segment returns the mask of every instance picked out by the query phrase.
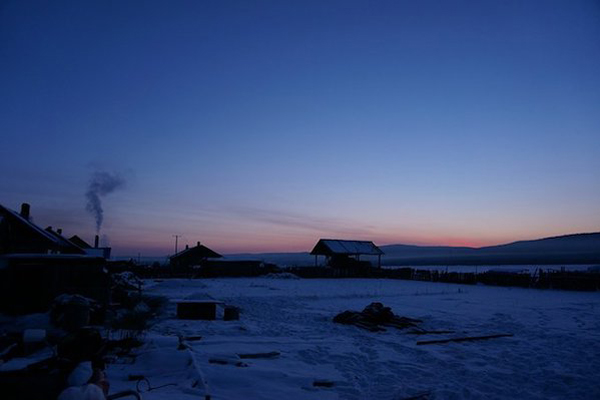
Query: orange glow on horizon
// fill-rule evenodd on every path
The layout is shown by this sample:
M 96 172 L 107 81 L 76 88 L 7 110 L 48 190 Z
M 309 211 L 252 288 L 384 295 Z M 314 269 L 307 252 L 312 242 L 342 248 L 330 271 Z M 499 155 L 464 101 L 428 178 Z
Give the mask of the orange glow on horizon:
M 379 246 L 399 244 L 421 246 L 481 247 L 499 245 L 521 240 L 521 238 L 503 239 L 474 239 L 469 237 L 449 236 L 443 236 L 427 238 L 421 237 L 390 237 L 386 235 L 367 237 L 360 235 L 353 237 L 333 237 L 329 235 L 320 235 L 322 236 L 296 238 L 282 237 L 269 237 L 266 241 L 261 238 L 231 238 L 226 241 L 222 238 L 215 238 L 205 237 L 201 243 L 222 254 L 255 253 L 287 253 L 310 252 L 320 238 L 334 238 L 350 240 L 370 240 Z M 115 237 L 112 242 L 114 255 L 128 255 L 140 253 L 155 256 L 160 256 L 174 253 L 174 242 L 170 243 L 170 237 L 156 239 L 155 237 L 144 240 L 138 236 L 134 242 Z M 178 250 L 184 249 L 186 245 L 194 246 L 197 241 L 184 240 L 179 242 Z

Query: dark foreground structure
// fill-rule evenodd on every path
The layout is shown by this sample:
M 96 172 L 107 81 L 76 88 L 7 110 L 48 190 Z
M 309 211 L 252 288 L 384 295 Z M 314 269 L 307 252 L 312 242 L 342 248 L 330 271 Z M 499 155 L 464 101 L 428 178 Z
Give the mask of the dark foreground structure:
M 480 284 L 494 286 L 500 286 L 545 289 L 584 291 L 600 291 L 600 267 L 593 267 L 586 271 L 569 271 L 563 268 L 559 269 L 551 268 L 538 268 L 535 273 L 492 270 L 481 273 L 465 272 L 449 272 L 405 267 L 392 269 L 386 268 L 343 269 L 326 267 L 296 267 L 288 268 L 283 271 L 292 273 L 302 278 L 360 278 L 393 279 L 464 284 L 471 285 Z
M 105 268 L 106 261 L 102 258 L 74 255 L 47 254 L 43 255 L 29 254 L 0 255 L 0 311 L 9 314 L 22 314 L 48 311 L 53 300 L 60 294 L 78 294 L 104 304 L 109 303 L 110 291 L 110 277 Z
M 55 298 L 62 294 L 79 294 L 103 304 L 109 303 L 110 278 L 105 268 L 107 258 L 110 254 L 110 248 L 99 248 L 97 236 L 95 246 L 91 246 L 77 236 L 68 239 L 62 235 L 62 229 L 54 230 L 50 227 L 43 229 L 32 222 L 30 204 L 22 203 L 20 213 L 0 205 L 0 312 L 19 314 L 47 311 Z

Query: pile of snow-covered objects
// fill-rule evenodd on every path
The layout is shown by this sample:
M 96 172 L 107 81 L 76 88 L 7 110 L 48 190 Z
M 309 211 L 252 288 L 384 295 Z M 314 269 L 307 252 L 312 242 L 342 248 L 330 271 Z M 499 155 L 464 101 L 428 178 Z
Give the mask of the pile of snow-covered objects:
M 418 324 L 422 322 L 421 320 L 395 315 L 390 308 L 385 306 L 381 303 L 377 302 L 373 302 L 364 308 L 362 312 L 354 311 L 345 311 L 335 316 L 333 320 L 336 323 L 352 325 L 374 332 L 381 331 L 386 331 L 385 327 L 393 327 L 399 329 L 411 328 L 419 330 Z
M 103 321 L 98 316 L 100 307 L 97 302 L 79 295 L 62 294 L 56 298 L 48 313 L 27 315 L 14 318 L 12 327 L 7 324 L 0 333 L 0 384 L 3 399 L 69 399 L 73 398 L 104 399 L 109 390 L 103 373 L 104 367 L 104 357 L 109 352 L 111 344 L 102 336 L 100 327 L 95 324 Z M 72 397 L 58 396 L 67 388 Z
M 111 275 L 111 295 L 112 301 L 126 306 L 136 302 L 140 298 L 143 286 L 143 281 L 132 272 L 126 271 L 125 272 L 115 273 Z
M 102 303 L 77 294 L 61 294 L 54 299 L 46 313 L 18 315 L 0 315 L 0 399 L 102 399 L 109 398 L 108 385 L 104 375 L 105 364 L 117 359 L 121 359 L 142 343 L 143 336 L 149 322 L 165 304 L 166 299 L 156 296 L 142 295 L 141 282 L 135 275 L 127 272 L 113 276 L 113 289 L 122 290 L 123 303 Z
M 129 290 L 141 290 L 143 285 L 143 281 L 132 272 L 128 271 L 123 272 L 111 274 L 113 284 L 112 288 L 121 288 Z
M 362 312 L 352 311 L 345 311 L 335 316 L 333 320 L 336 323 L 351 325 L 373 332 L 385 331 L 387 327 L 393 327 L 399 329 L 411 328 L 407 333 L 416 335 L 447 334 L 456 333 L 451 330 L 427 330 L 417 325 L 423 322 L 422 320 L 395 315 L 390 308 L 378 302 L 374 302 L 365 307 Z M 441 344 L 455 342 L 466 342 L 484 340 L 507 337 L 512 337 L 513 333 L 496 333 L 492 334 L 473 336 L 449 337 L 437 340 L 429 340 L 417 341 L 416 345 Z

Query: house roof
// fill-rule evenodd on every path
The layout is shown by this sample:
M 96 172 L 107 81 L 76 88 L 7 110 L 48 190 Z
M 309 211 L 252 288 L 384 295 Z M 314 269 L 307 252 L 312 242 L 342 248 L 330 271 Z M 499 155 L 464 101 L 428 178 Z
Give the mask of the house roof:
M 28 220 L 24 218 L 17 212 L 1 205 L 0 206 L 0 213 L 2 213 L 7 220 L 15 222 L 19 224 L 26 229 L 48 243 L 49 244 L 54 244 L 58 241 L 50 234 Z
M 310 255 L 380 255 L 384 254 L 382 250 L 377 247 L 372 241 L 338 240 L 336 239 L 320 239 L 311 252 Z
M 17 224 L 26 231 L 49 248 L 60 251 L 78 254 L 84 254 L 83 250 L 66 239 L 54 232 L 45 230 L 39 227 L 26 218 L 22 216 L 17 212 L 1 205 L 0 206 L 0 212 L 9 223 L 13 224 Z
M 60 244 L 61 247 L 67 249 L 72 249 L 74 253 L 83 254 L 87 253 L 83 249 L 82 247 L 68 239 L 52 229 L 51 227 L 48 227 L 44 230 L 49 233 L 57 239 Z
M 91 245 L 86 242 L 78 236 L 76 235 L 74 235 L 68 239 L 69 241 L 73 243 L 79 247 L 83 249 L 91 249 L 92 247 Z
M 170 259 L 175 261 L 177 260 L 189 258 L 205 259 L 208 258 L 222 258 L 222 255 L 215 252 L 204 245 L 199 244 L 194 247 L 188 248 L 170 257 Z

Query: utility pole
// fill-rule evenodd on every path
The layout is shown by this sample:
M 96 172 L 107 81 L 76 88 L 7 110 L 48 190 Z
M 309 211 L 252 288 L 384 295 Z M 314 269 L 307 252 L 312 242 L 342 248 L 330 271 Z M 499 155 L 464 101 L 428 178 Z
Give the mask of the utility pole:
M 178 238 L 183 236 L 181 235 L 179 235 L 175 234 L 177 235 L 172 235 L 172 237 L 175 237 L 175 254 L 177 254 L 178 250 Z

